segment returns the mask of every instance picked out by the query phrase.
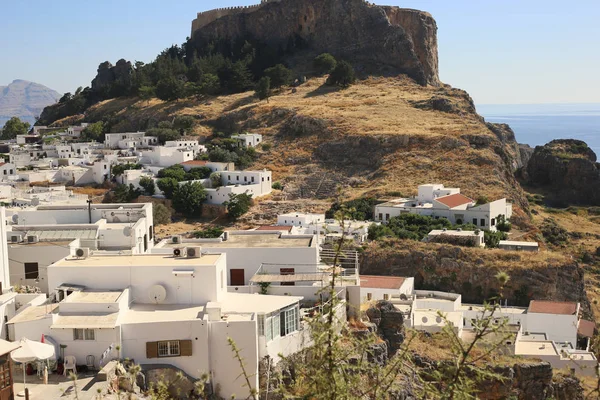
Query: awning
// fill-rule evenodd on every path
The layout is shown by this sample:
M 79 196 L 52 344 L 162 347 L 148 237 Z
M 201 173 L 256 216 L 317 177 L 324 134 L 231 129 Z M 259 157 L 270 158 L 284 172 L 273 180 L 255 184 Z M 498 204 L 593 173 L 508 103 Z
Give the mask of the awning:
M 251 283 L 260 283 L 283 282 L 290 282 L 313 281 L 320 281 L 331 274 L 325 273 L 302 273 L 300 274 L 293 274 L 288 275 L 274 274 L 257 274 L 253 276 L 250 280 Z
M 594 331 L 596 326 L 594 322 L 582 319 L 580 321 L 579 319 L 578 330 L 578 335 L 591 338 L 594 334 Z
M 1 339 L 0 340 L 0 355 L 3 355 L 15 350 L 21 346 L 20 343 L 16 342 L 11 342 Z

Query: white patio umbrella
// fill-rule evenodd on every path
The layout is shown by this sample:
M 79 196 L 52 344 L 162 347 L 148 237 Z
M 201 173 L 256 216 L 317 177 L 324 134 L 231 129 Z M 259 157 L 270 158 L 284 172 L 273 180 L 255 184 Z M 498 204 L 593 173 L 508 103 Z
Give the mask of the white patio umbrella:
M 54 346 L 52 345 L 30 340 L 26 338 L 22 338 L 19 343 L 21 347 L 11 352 L 11 358 L 15 361 L 22 363 L 32 362 L 38 360 L 46 360 L 55 356 Z M 24 389 L 26 386 L 26 379 L 25 364 L 23 367 L 23 371 Z

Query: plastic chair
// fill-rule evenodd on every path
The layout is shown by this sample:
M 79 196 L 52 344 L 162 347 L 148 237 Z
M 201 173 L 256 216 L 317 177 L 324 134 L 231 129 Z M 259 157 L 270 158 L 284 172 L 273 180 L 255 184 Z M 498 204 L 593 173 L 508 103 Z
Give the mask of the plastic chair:
M 76 366 L 76 358 L 73 356 L 65 356 L 64 361 L 64 376 L 67 376 L 67 372 L 68 370 L 72 370 L 75 374 L 77 373 Z

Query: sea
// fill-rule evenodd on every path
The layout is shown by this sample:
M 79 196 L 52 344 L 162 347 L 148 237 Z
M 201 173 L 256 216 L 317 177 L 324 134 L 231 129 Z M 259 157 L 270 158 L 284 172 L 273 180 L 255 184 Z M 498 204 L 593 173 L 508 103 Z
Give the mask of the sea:
M 576 104 L 534 104 L 504 105 L 477 105 L 477 111 L 489 122 L 509 124 L 515 133 L 518 142 L 528 144 L 533 147 L 545 144 L 554 139 L 565 139 L 570 138 L 585 141 L 600 159 L 600 103 Z

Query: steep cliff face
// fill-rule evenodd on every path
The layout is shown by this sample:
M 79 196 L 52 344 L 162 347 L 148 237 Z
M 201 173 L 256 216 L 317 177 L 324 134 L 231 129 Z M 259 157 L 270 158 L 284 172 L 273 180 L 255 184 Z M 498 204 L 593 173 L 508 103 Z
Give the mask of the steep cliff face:
M 541 188 L 547 192 L 546 200 L 558 206 L 565 206 L 570 204 L 591 205 L 600 205 L 600 163 L 596 163 L 596 154 L 582 141 L 571 139 L 555 140 L 543 146 L 536 147 L 528 163 L 525 176 L 527 183 L 532 186 Z
M 193 43 L 200 48 L 213 39 L 251 37 L 284 50 L 290 41 L 301 42 L 303 51 L 316 54 L 328 52 L 339 58 L 350 60 L 359 71 L 395 74 L 401 73 L 406 74 L 422 85 L 439 85 L 437 50 L 437 27 L 434 19 L 427 12 L 372 5 L 360 0 L 283 0 L 279 2 L 269 2 L 251 12 L 236 12 L 219 17 L 203 26 L 196 29 L 193 35 Z
M 506 271 L 510 276 L 510 281 L 504 289 L 503 296 L 511 305 L 527 306 L 530 299 L 550 299 L 560 301 L 581 301 L 585 309 L 589 309 L 584 286 L 584 271 L 575 261 L 559 254 L 506 252 L 501 250 L 482 250 L 402 241 L 398 242 L 371 244 L 364 254 L 360 272 L 365 274 L 403 276 L 414 276 L 416 288 L 431 289 L 461 293 L 464 303 L 480 303 L 498 294 L 499 287 L 495 276 L 498 271 Z

